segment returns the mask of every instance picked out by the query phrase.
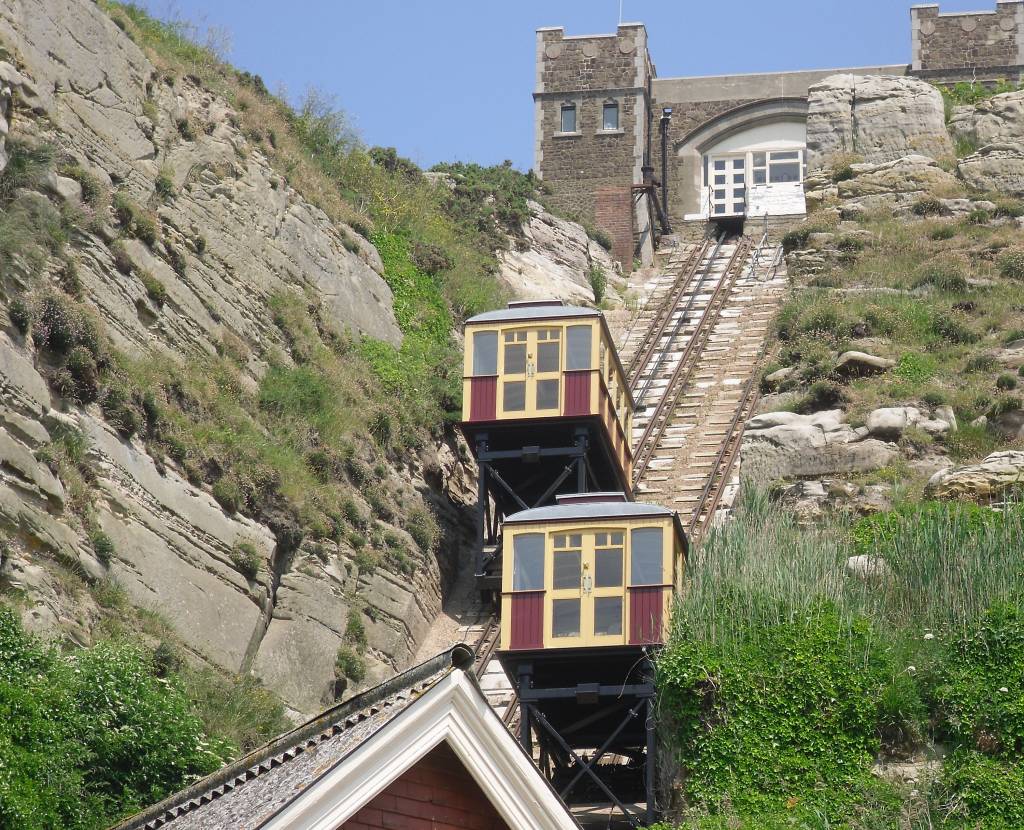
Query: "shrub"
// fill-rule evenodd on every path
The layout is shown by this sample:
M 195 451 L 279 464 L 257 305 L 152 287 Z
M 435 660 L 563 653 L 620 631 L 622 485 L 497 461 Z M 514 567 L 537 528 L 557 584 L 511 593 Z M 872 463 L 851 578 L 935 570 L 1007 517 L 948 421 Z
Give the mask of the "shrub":
M 787 253 L 801 248 L 806 244 L 809 237 L 812 232 L 812 228 L 805 224 L 789 231 L 783 235 L 782 240 L 783 249 Z
M 337 676 L 358 684 L 364 680 L 366 675 L 366 668 L 365 659 L 349 645 L 342 645 L 337 652 L 335 667 Z
M 991 220 L 991 215 L 987 210 L 980 208 L 976 208 L 968 214 L 965 221 L 969 224 L 978 225 L 987 225 Z
M 834 183 L 838 183 L 850 180 L 855 177 L 855 172 L 849 163 L 834 165 L 831 171 L 831 178 Z
M 342 503 L 342 513 L 346 521 L 354 528 L 360 529 L 365 528 L 367 524 L 367 520 L 362 511 L 353 499 L 347 497 Z
M 183 117 L 176 120 L 176 127 L 181 137 L 185 140 L 190 142 L 195 140 L 196 136 L 192 123 L 187 117 Z
M 89 537 L 91 546 L 98 559 L 105 564 L 109 564 L 116 552 L 114 543 L 110 536 L 101 530 L 97 529 L 90 533 Z
M 969 288 L 966 276 L 954 266 L 946 265 L 931 265 L 925 269 L 924 273 L 914 282 L 913 287 L 917 288 L 926 285 L 931 285 L 941 291 L 949 293 L 965 293 Z
M 173 179 L 173 170 L 166 166 L 160 168 L 154 184 L 155 193 L 162 199 L 166 200 L 172 197 L 175 193 L 175 189 Z
M 4 712 L 3 755 L 5 761 L 0 806 L 6 828 L 104 828 L 177 790 L 221 765 L 229 757 L 222 741 L 208 739 L 177 679 L 157 679 L 150 657 L 134 643 L 108 640 L 68 655 L 24 632 L 15 612 L 0 608 L 0 711 Z
M 70 351 L 66 364 L 66 367 L 74 383 L 75 398 L 82 403 L 91 403 L 97 399 L 99 391 L 99 370 L 92 352 L 84 346 L 77 346 Z
M 350 220 L 348 223 L 352 230 L 365 239 L 369 240 L 372 234 L 372 230 L 366 221 L 356 218 Z
M 180 276 L 184 276 L 186 271 L 186 260 L 183 253 L 175 246 L 169 243 L 165 243 L 165 249 L 168 261 L 174 271 Z
M 1008 199 L 1000 199 L 996 201 L 996 207 L 993 214 L 998 217 L 1018 218 L 1024 216 L 1024 204 L 1020 200 Z
M 32 324 L 32 312 L 30 306 L 23 297 L 19 296 L 12 299 L 8 307 L 8 315 L 12 324 L 19 333 L 23 335 L 27 334 Z
M 140 270 L 137 275 L 145 288 L 148 296 L 158 307 L 162 307 L 167 298 L 167 292 L 163 283 L 148 271 L 144 270 Z
M 83 320 L 81 311 L 73 305 L 72 301 L 60 294 L 52 292 L 44 295 L 36 305 L 32 329 L 33 335 L 36 345 L 58 353 L 65 353 L 81 340 L 83 329 Z
M 232 476 L 222 476 L 211 486 L 211 493 L 220 506 L 229 513 L 236 513 L 240 508 L 243 502 L 243 497 L 240 485 Z
M 604 299 L 607 283 L 607 277 L 603 269 L 598 264 L 592 264 L 588 273 L 588 279 L 592 289 L 595 303 L 600 304 Z
M 980 354 L 972 357 L 965 363 L 965 372 L 985 372 L 990 371 L 996 366 L 996 360 L 994 356 L 990 354 Z
M 977 342 L 980 336 L 955 317 L 947 314 L 936 314 L 932 322 L 932 332 L 937 336 L 951 343 L 958 344 L 967 344 Z
M 612 237 L 605 230 L 598 228 L 589 229 L 588 227 L 587 232 L 590 237 L 607 252 L 611 252 L 614 244 Z
M 933 229 L 929 235 L 932 240 L 937 241 L 948 240 L 956 236 L 957 230 L 956 226 L 954 224 L 948 223 L 939 226 Z
M 1004 391 L 1014 390 L 1018 384 L 1016 377 L 1009 373 L 1003 373 L 998 376 L 996 383 L 997 388 Z
M 349 252 L 358 255 L 360 252 L 360 246 L 351 236 L 346 233 L 342 232 L 341 239 L 343 247 Z
M 261 557 L 255 545 L 251 542 L 244 541 L 236 544 L 229 553 L 230 561 L 237 570 L 250 581 L 254 580 L 258 574 L 261 562 Z
M 61 287 L 64 292 L 77 299 L 81 299 L 82 293 L 82 285 L 78 273 L 76 261 L 72 259 L 68 259 L 63 263 L 63 267 L 59 277 Z
M 913 213 L 919 216 L 930 216 L 942 213 L 943 207 L 941 201 L 937 198 L 933 196 L 923 196 L 916 201 L 912 207 Z
M 999 258 L 998 265 L 999 271 L 1002 276 L 1013 280 L 1024 281 L 1024 250 L 1014 250 L 1004 254 Z
M 105 389 L 100 399 L 100 406 L 105 418 L 125 438 L 130 438 L 138 431 L 141 420 L 139 412 L 130 394 L 118 385 L 111 385 Z
M 425 509 L 417 507 L 410 511 L 403 526 L 423 553 L 428 555 L 432 553 L 437 542 L 439 534 L 439 529 L 433 515 Z
M 127 275 L 131 273 L 134 266 L 123 240 L 115 240 L 111 246 L 111 251 L 115 268 L 121 273 Z
M 344 463 L 345 471 L 352 484 L 361 489 L 365 488 L 371 481 L 370 470 L 368 466 L 354 456 L 350 456 L 345 459 Z M 348 513 L 348 507 L 344 508 Z
M 367 648 L 367 637 L 364 625 L 359 611 L 353 608 L 348 611 L 346 624 L 345 635 L 346 639 L 361 653 Z
M 158 239 L 158 227 L 155 215 L 140 211 L 135 218 L 132 231 L 134 236 L 151 247 L 157 243 Z
M 18 139 L 7 139 L 6 150 L 8 158 L 6 166 L 0 175 L 0 204 L 9 204 L 14 198 L 16 191 L 21 188 L 34 188 L 51 168 L 55 153 L 53 146 L 45 143 L 37 144 Z
M 836 408 L 846 400 L 847 394 L 843 386 L 834 381 L 825 379 L 813 382 L 807 392 L 799 401 L 795 407 L 798 412 L 805 413 L 811 413 Z
M 410 258 L 414 266 L 427 274 L 435 276 L 451 269 L 454 265 L 453 260 L 440 246 L 425 242 L 417 241 L 412 246 L 410 250 Z
M 369 431 L 374 440 L 381 448 L 386 449 L 390 448 L 392 444 L 394 436 L 394 425 L 390 414 L 385 408 L 378 408 L 371 417 L 368 424 Z

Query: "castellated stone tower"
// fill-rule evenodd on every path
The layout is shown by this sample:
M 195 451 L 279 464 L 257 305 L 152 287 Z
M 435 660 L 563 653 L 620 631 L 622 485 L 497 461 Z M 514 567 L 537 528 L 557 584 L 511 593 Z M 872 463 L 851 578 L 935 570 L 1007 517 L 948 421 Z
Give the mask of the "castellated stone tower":
M 920 77 L 945 81 L 988 81 L 997 79 L 1020 80 L 1024 59 L 1024 0 L 998 0 L 995 12 L 942 13 L 938 4 L 918 5 L 911 8 L 912 45 L 912 72 Z
M 552 201 L 559 207 L 605 231 L 613 238 L 613 256 L 628 273 L 636 252 L 645 259 L 651 250 L 650 210 L 643 196 L 635 207 L 631 187 L 640 182 L 651 129 L 650 81 L 654 74 L 647 47 L 647 33 L 643 24 L 623 24 L 611 35 L 565 37 L 562 27 L 537 30 L 534 170 L 552 189 Z

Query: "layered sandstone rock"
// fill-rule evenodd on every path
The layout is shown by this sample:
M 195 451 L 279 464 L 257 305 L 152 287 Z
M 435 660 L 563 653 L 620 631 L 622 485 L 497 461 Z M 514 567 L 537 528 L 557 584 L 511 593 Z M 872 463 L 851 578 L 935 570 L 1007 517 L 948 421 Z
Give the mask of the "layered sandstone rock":
M 927 484 L 926 495 L 938 498 L 964 498 L 981 501 L 997 498 L 1003 493 L 1024 483 L 1024 451 L 1003 451 L 991 454 L 978 464 L 950 468 L 936 473 Z
M 613 304 L 619 297 L 618 291 L 624 284 L 617 265 L 602 247 L 589 238 L 581 226 L 550 214 L 537 202 L 529 202 L 530 218 L 523 229 L 524 240 L 510 250 L 499 253 L 500 278 L 516 296 L 525 299 L 561 299 L 571 304 L 590 305 L 594 303 L 594 291 L 589 279 L 591 268 L 599 268 L 607 278 L 606 296 Z
M 960 176 L 971 187 L 979 191 L 994 192 L 1017 196 L 1024 195 L 1024 143 L 995 143 L 983 147 L 978 151 L 960 160 L 957 168 Z
M 938 90 L 928 83 L 914 78 L 890 76 L 857 76 L 850 74 L 838 74 L 827 78 L 810 88 L 807 128 L 808 168 L 819 168 L 842 156 L 857 155 L 870 164 L 891 161 L 913 153 L 938 158 L 952 156 L 953 150 L 945 125 L 943 100 Z
M 845 422 L 845 414 L 838 409 L 806 415 L 787 412 L 767 413 L 753 417 L 747 424 L 741 454 L 741 469 L 744 477 L 757 482 L 765 483 L 784 479 L 866 471 L 886 466 L 899 454 L 896 446 L 867 436 L 867 430 L 856 430 Z
M 962 106 L 955 109 L 948 126 L 949 130 L 953 137 L 979 147 L 1001 143 L 1018 143 L 1024 141 L 1024 92 L 1017 91 L 996 95 L 971 106 Z

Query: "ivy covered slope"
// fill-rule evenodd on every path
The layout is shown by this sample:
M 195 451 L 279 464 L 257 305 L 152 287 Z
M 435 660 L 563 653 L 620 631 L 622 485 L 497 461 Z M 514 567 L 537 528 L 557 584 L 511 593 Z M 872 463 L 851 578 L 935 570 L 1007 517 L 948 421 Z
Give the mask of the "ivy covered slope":
M 659 662 L 660 706 L 675 782 L 669 827 L 733 830 L 784 828 L 867 830 L 1006 830 L 1024 826 L 1024 425 L 1024 237 L 1020 179 L 1024 153 L 988 142 L 1019 140 L 1021 91 L 946 91 L 949 135 L 935 135 L 931 144 L 960 152 L 933 159 L 920 155 L 918 140 L 872 146 L 870 113 L 853 111 L 863 155 L 821 157 L 818 142 L 844 133 L 841 124 L 814 123 L 842 111 L 812 106 L 808 148 L 820 157 L 805 186 L 813 213 L 783 236 L 793 290 L 777 317 L 763 378 L 760 414 L 748 423 L 741 457 L 746 489 L 731 521 L 711 533 L 690 558 L 686 592 L 675 615 L 672 641 Z M 888 138 L 920 127 L 889 120 Z M 943 98 L 932 90 L 936 124 L 943 121 Z M 879 93 L 871 107 L 900 106 Z M 828 95 L 829 80 L 810 95 Z

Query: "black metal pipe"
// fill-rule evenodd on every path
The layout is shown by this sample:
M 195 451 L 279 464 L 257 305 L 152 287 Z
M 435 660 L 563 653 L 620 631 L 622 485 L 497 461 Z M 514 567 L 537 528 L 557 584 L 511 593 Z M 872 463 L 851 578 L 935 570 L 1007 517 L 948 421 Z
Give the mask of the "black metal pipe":
M 661 187 L 661 202 L 664 216 L 663 224 L 667 233 L 671 233 L 668 216 L 669 212 L 669 167 L 668 163 L 669 127 L 672 110 L 664 107 L 660 123 L 661 129 L 661 157 L 662 164 Z

